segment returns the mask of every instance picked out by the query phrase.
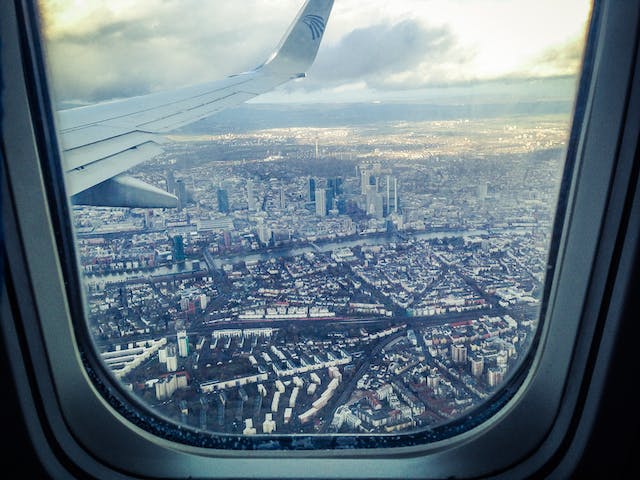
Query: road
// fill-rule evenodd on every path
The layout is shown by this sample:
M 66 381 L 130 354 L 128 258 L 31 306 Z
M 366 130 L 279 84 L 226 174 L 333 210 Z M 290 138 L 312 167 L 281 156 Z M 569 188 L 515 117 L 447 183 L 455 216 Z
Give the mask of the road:
M 377 355 L 388 345 L 395 340 L 406 335 L 406 329 L 395 334 L 385 338 L 378 343 L 366 357 L 361 360 L 362 363 L 351 379 L 342 387 L 342 393 L 336 399 L 331 402 L 331 410 L 327 410 L 327 414 L 323 415 L 325 422 L 320 433 L 327 433 L 334 415 L 338 407 L 347 403 L 359 380 L 369 368 L 371 364 L 371 359 Z

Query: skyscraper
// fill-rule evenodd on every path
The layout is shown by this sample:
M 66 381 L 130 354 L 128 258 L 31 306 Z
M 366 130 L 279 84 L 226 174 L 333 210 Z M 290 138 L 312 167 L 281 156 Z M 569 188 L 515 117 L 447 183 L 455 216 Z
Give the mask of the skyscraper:
M 316 183 L 314 178 L 310 177 L 308 180 L 308 201 L 311 202 L 315 202 L 315 195 Z
M 326 216 L 327 212 L 327 205 L 326 190 L 322 188 L 317 188 L 315 191 L 315 197 L 316 215 L 322 217 Z
M 174 175 L 173 170 L 169 170 L 166 175 L 166 181 L 167 191 L 170 193 L 174 193 L 176 188 Z
M 366 213 L 376 218 L 384 218 L 384 201 L 382 193 L 376 193 L 375 187 L 370 187 L 367 193 L 366 200 Z
M 329 178 L 327 181 L 327 185 L 328 189 L 332 192 L 334 198 L 341 194 L 342 192 L 342 187 L 343 179 L 340 177 L 332 177 L 334 178 Z
M 254 186 L 253 181 L 249 179 L 246 183 L 247 200 L 248 208 L 251 212 L 256 210 L 256 202 L 254 190 Z
M 330 188 L 326 188 L 328 189 L 325 189 L 325 209 L 328 214 L 330 210 L 334 208 L 334 204 L 335 200 L 334 190 Z
M 217 191 L 218 211 L 221 213 L 230 213 L 229 202 L 228 194 L 225 189 L 219 188 Z
M 388 215 L 392 213 L 398 213 L 398 182 L 396 177 L 392 177 L 387 174 L 386 181 L 386 200 L 387 210 L 386 214 Z
M 180 234 L 173 237 L 173 257 L 174 261 L 180 263 L 185 261 L 185 256 L 183 238 Z
M 360 170 L 360 175 L 361 193 L 362 195 L 366 195 L 369 187 L 369 174 L 367 170 L 363 168 L 363 169 Z
M 398 186 L 398 182 L 397 178 L 394 177 L 394 209 L 394 213 L 398 213 L 399 211 L 399 205 Z
M 182 178 L 175 181 L 176 187 L 176 194 L 178 198 L 178 210 L 181 211 L 186 206 L 187 200 L 187 194 L 186 185 Z

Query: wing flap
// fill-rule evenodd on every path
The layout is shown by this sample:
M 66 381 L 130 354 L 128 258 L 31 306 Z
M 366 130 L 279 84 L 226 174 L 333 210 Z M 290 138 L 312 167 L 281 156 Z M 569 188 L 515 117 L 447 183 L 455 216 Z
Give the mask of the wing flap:
M 166 141 L 163 137 L 145 132 L 130 132 L 125 134 L 102 140 L 97 142 L 87 143 L 82 146 L 66 151 L 64 159 L 66 172 L 81 167 L 86 167 L 95 162 L 149 142 L 162 143 Z
M 133 177 L 126 175 L 118 175 L 79 193 L 72 198 L 75 204 L 83 204 L 120 207 L 143 208 L 174 208 L 178 206 L 178 197 L 167 192 Z
M 151 159 L 162 152 L 162 148 L 155 143 L 151 142 L 146 143 L 84 166 L 79 167 L 68 171 L 66 177 L 67 181 L 66 186 L 68 195 L 75 195 L 89 188 L 121 173 L 144 161 Z
M 61 145 L 63 149 L 63 153 L 65 157 L 69 151 L 86 145 L 98 143 L 102 141 L 124 135 L 133 131 L 129 128 L 121 127 L 114 127 L 103 124 L 97 124 L 95 125 L 89 125 L 82 128 L 64 132 L 60 132 L 59 136 Z

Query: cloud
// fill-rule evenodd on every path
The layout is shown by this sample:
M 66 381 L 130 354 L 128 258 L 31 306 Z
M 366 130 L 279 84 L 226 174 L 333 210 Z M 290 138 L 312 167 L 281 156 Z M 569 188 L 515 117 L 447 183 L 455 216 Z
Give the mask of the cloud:
M 379 89 L 417 88 L 450 82 L 453 76 L 460 77 L 473 53 L 464 51 L 458 44 L 455 37 L 447 27 L 428 27 L 414 19 L 406 19 L 394 24 L 382 23 L 354 30 L 346 35 L 337 43 L 322 50 L 308 75 L 312 80 L 306 88 L 312 88 L 322 85 L 331 87 L 342 83 L 364 82 L 367 86 Z
M 584 38 L 580 37 L 576 37 L 560 45 L 551 47 L 542 52 L 528 67 L 525 71 L 526 75 L 540 77 L 575 75 L 579 72 L 582 62 L 584 46 Z
M 202 2 L 198 0 L 150 0 L 142 2 L 142 6 L 118 10 L 108 3 L 90 4 L 86 10 L 73 14 L 68 4 L 61 0 L 43 4 L 44 34 L 55 97 L 61 101 L 76 99 L 91 102 L 146 93 L 211 80 L 253 68 L 265 59 L 276 45 L 297 7 L 290 2 L 274 6 L 256 0 L 245 5 L 253 15 L 242 15 L 245 11 L 232 6 L 230 2 Z
M 243 0 L 241 9 L 235 2 L 203 2 L 199 0 L 146 0 L 138 3 L 122 0 L 95 2 L 76 2 L 68 0 L 40 0 L 54 96 L 59 102 L 76 100 L 92 102 L 147 93 L 216 79 L 253 68 L 267 58 L 300 7 L 302 0 L 267 1 L 263 0 Z M 317 58 L 305 80 L 287 83 L 272 94 L 259 98 L 273 101 L 304 100 L 306 94 L 330 101 L 335 97 L 360 99 L 386 92 L 409 92 L 432 87 L 466 85 L 488 80 L 575 75 L 580 62 L 582 43 L 579 39 L 540 52 L 533 37 L 527 43 L 532 51 L 515 53 L 516 62 L 498 47 L 506 45 L 502 36 L 498 42 L 486 32 L 476 39 L 477 23 L 449 12 L 458 23 L 432 19 L 433 10 L 420 1 L 393 2 L 370 0 L 365 9 L 362 2 L 345 0 L 336 4 Z

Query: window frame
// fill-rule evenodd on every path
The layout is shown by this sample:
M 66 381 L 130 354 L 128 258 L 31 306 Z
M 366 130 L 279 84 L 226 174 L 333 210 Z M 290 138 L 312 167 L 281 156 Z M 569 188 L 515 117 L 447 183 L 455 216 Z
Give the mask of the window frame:
M 40 166 L 58 155 L 33 4 L 19 1 L 3 3 L 1 12 L 3 107 L 2 143 L 5 160 L 2 192 L 6 270 L 2 304 L 2 334 L 29 431 L 49 471 L 106 478 L 245 477 L 277 478 L 300 477 L 345 478 L 432 478 L 489 476 L 524 477 L 540 471 L 571 467 L 563 455 L 588 425 L 580 419 L 588 413 L 590 389 L 600 377 L 592 370 L 600 355 L 607 355 L 607 343 L 599 344 L 601 336 L 622 322 L 615 314 L 616 275 L 625 251 L 626 214 L 637 177 L 635 150 L 637 146 L 640 90 L 633 80 L 636 68 L 639 2 L 596 1 L 569 151 L 575 163 L 566 181 L 566 214 L 557 218 L 557 262 L 552 282 L 547 284 L 547 305 L 531 367 L 522 384 L 501 410 L 479 425 L 451 438 L 419 446 L 362 449 L 281 451 L 212 450 L 174 442 L 155 436 L 123 416 L 100 393 L 87 372 L 73 327 L 73 316 L 84 315 L 80 304 L 68 301 L 69 269 L 75 268 L 73 246 L 68 244 L 70 225 L 52 199 L 67 198 L 56 186 L 62 181 Z

